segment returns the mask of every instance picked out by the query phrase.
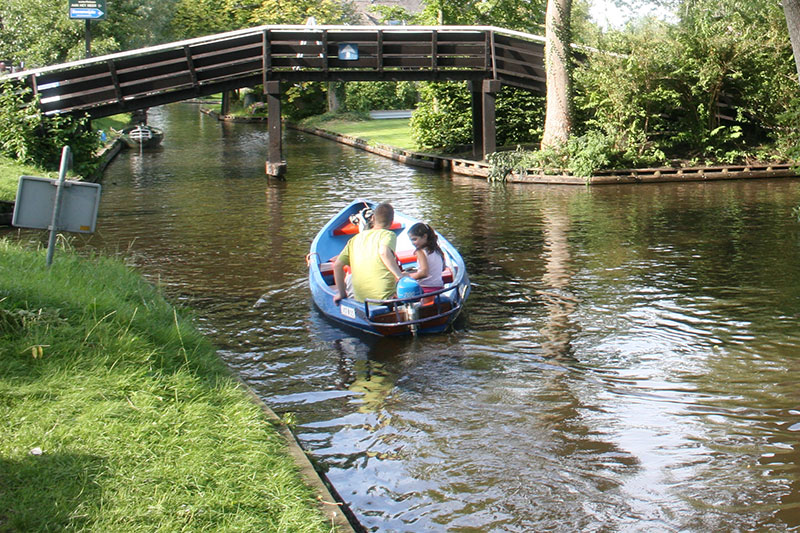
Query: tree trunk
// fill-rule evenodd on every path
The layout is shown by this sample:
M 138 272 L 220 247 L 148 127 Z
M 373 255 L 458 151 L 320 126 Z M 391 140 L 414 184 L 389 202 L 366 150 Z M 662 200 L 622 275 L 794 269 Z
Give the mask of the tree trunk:
M 546 43 L 545 48 L 546 88 L 546 113 L 544 131 L 541 144 L 542 148 L 564 143 L 569 137 L 572 125 L 571 112 L 571 79 L 570 75 L 571 47 L 570 17 L 572 0 L 548 0 L 546 15 Z
M 794 57 L 799 81 L 800 79 L 800 0 L 782 0 L 782 3 L 787 24 Z

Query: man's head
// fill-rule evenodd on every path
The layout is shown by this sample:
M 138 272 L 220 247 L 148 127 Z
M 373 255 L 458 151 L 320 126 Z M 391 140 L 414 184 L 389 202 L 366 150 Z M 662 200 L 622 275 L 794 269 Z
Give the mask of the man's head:
M 380 203 L 374 210 L 374 214 L 373 219 L 375 228 L 387 229 L 392 225 L 394 217 L 394 209 L 389 203 Z

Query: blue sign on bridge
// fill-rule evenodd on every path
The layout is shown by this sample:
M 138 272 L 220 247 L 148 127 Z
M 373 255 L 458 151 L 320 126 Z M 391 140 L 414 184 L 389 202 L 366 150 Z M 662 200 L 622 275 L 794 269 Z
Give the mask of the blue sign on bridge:
M 352 43 L 343 43 L 339 44 L 338 51 L 338 59 L 343 60 L 358 60 L 359 57 L 358 44 Z

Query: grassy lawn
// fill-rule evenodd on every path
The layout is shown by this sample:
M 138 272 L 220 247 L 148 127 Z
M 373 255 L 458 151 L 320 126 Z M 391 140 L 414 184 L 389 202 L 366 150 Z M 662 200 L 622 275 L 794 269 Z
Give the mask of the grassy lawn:
M 25 175 L 53 178 L 58 178 L 58 172 L 47 172 L 35 167 L 21 164 L 10 158 L 0 155 L 0 200 L 11 201 L 15 201 L 20 176 Z
M 52 268 L 45 268 L 44 250 L 28 250 L 7 240 L 0 240 L 0 495 L 0 531 L 275 531 L 320 532 L 332 530 L 316 507 L 313 492 L 303 484 L 278 432 L 233 380 L 212 347 L 193 326 L 186 314 L 173 308 L 156 289 L 118 260 L 95 256 L 83 258 L 67 251 L 57 250 Z
M 95 130 L 103 130 L 110 133 L 111 129 L 117 130 L 117 131 L 121 130 L 129 125 L 131 118 L 131 113 L 123 113 L 115 115 L 92 120 L 92 128 Z
M 350 120 L 335 119 L 323 121 L 304 121 L 303 125 L 319 128 L 350 136 L 364 139 L 373 144 L 382 144 L 413 151 L 416 147 L 411 135 L 410 119 L 402 118 L 399 119 L 361 120 L 356 121 Z

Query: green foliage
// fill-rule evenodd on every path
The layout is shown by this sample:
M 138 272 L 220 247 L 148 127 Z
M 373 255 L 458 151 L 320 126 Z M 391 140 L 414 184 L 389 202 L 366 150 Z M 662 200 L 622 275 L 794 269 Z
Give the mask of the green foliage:
M 31 98 L 30 89 L 4 83 L 0 96 L 0 153 L 9 157 L 15 158 L 22 163 L 35 165 L 46 170 L 54 170 L 58 168 L 63 146 L 70 145 L 73 155 L 73 169 L 76 174 L 86 177 L 90 175 L 97 169 L 99 162 L 96 153 L 100 146 L 99 136 L 88 126 L 88 119 L 64 115 L 44 116 L 39 109 L 36 98 Z
M 470 95 L 465 83 L 443 83 L 435 82 L 419 84 L 420 101 L 411 119 L 412 135 L 416 143 L 420 146 L 439 149 L 445 152 L 455 151 L 459 145 L 467 144 L 472 142 Z
M 385 110 L 408 109 L 415 107 L 418 96 L 415 84 L 411 82 L 350 82 L 345 85 L 345 109 L 354 111 L 367 112 L 371 110 Z
M 609 32 L 595 45 L 604 52 L 590 54 L 587 61 L 575 71 L 576 101 L 580 130 L 596 129 L 626 144 L 646 149 L 653 145 L 673 158 L 721 163 L 731 163 L 767 153 L 761 146 L 782 135 L 781 118 L 797 89 L 791 52 L 780 4 L 751 2 L 723 3 L 707 0 L 695 0 L 680 11 L 683 17 L 677 25 L 646 21 L 623 32 Z
M 461 145 L 472 144 L 471 95 L 465 83 L 425 83 L 420 85 L 420 101 L 411 121 L 413 138 L 418 145 L 450 152 L 457 150 Z M 530 143 L 538 143 L 541 138 L 544 119 L 544 98 L 525 90 L 504 86 L 496 97 L 496 110 L 497 124 L 496 139 L 499 146 Z
M 297 122 L 307 117 L 324 113 L 327 108 L 327 84 L 319 82 L 299 82 L 286 87 L 282 94 L 282 103 L 287 104 L 283 106 L 282 113 L 287 120 Z
M 448 0 L 426 0 L 423 9 L 417 18 L 417 23 L 426 24 L 465 25 L 490 25 L 542 35 L 544 34 L 544 18 L 547 4 L 546 0 L 535 0 L 527 2 L 520 2 L 516 0 L 468 0 L 464 1 Z
M 642 167 L 665 163 L 664 154 L 652 147 L 646 148 L 634 143 L 621 144 L 619 138 L 593 130 L 579 136 L 573 136 L 565 143 L 561 145 L 549 146 L 541 150 L 529 151 L 518 148 L 513 151 L 496 152 L 487 157 L 491 167 L 488 179 L 492 181 L 504 181 L 510 173 L 524 175 L 533 169 L 548 174 L 558 174 L 567 173 L 575 176 L 591 177 L 600 169 Z
M 69 0 L 3 0 L 0 5 L 0 50 L 4 60 L 11 60 L 16 64 L 24 63 L 26 68 L 31 68 L 85 58 L 85 21 L 68 19 Z M 91 22 L 92 39 L 91 43 L 92 55 L 97 55 L 164 42 L 170 39 L 169 24 L 175 0 L 118 0 L 107 2 L 108 16 L 106 20 Z

